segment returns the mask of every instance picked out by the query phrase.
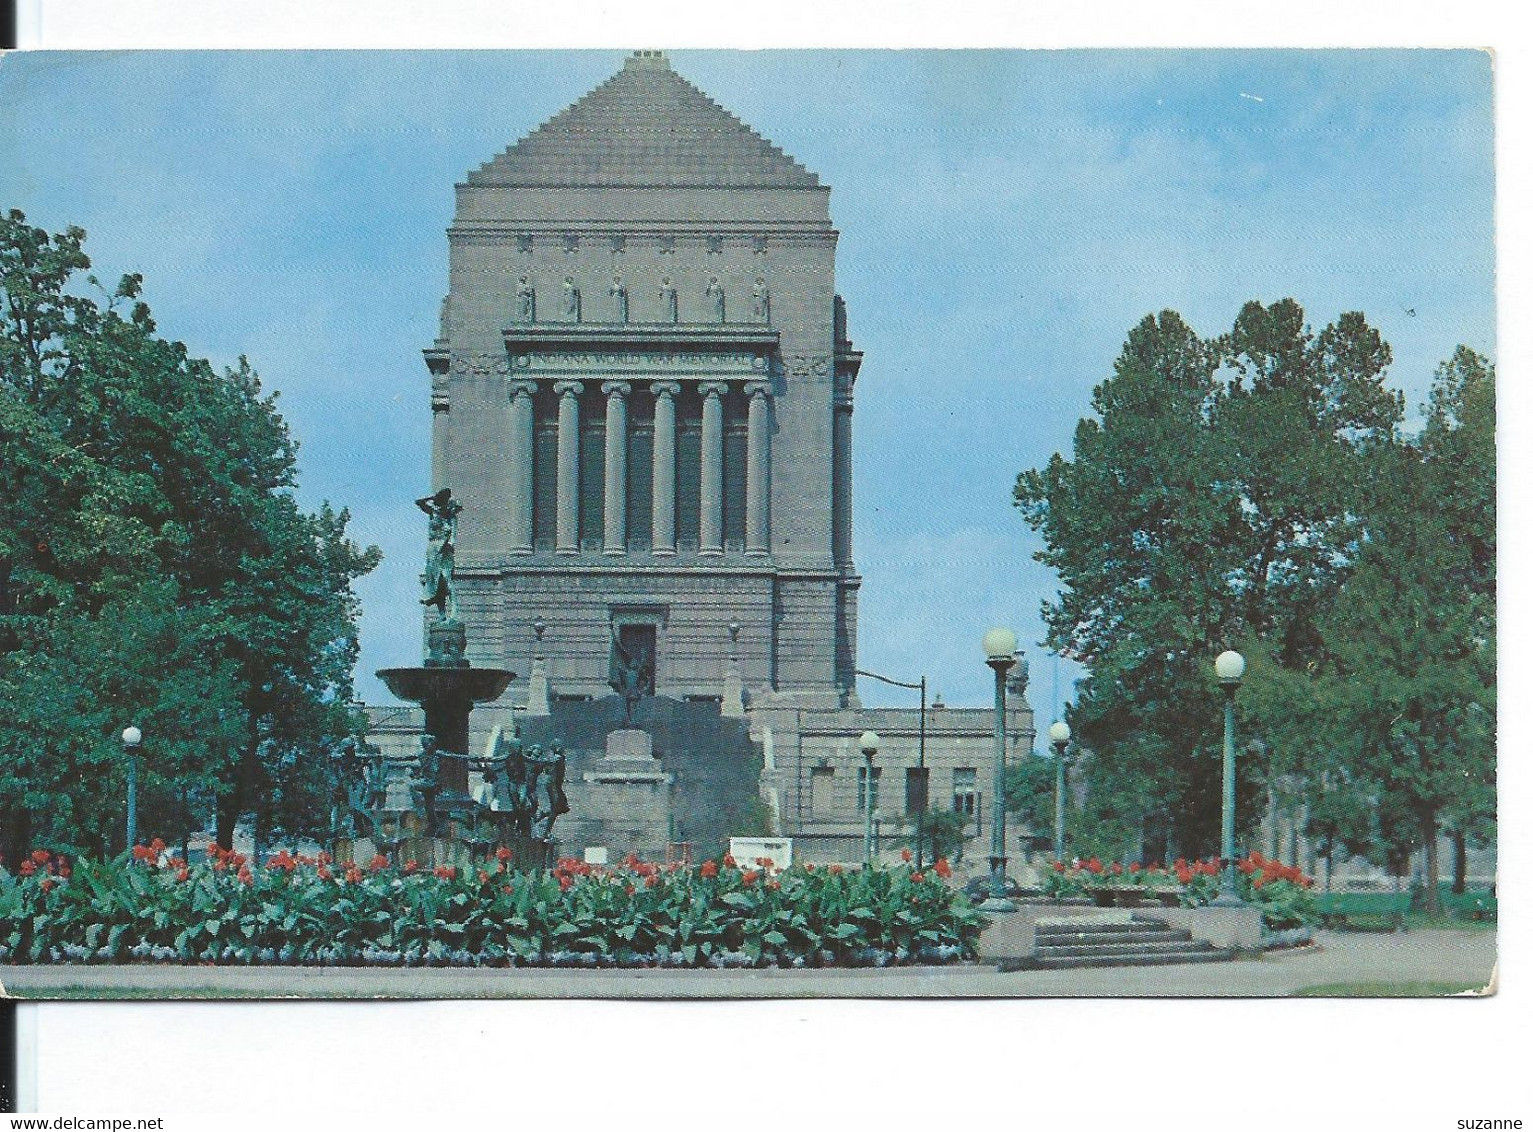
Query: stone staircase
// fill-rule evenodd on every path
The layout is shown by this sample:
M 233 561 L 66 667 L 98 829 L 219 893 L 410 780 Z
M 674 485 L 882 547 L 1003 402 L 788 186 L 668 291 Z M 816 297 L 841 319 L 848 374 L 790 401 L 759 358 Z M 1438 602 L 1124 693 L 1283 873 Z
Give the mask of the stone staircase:
M 1139 966 L 1226 961 L 1234 957 L 1234 951 L 1217 948 L 1205 941 L 1194 941 L 1188 931 L 1170 928 L 1165 922 L 1150 915 L 1135 913 L 1129 920 L 1112 922 L 1086 919 L 1042 921 L 1036 927 L 1036 953 L 1031 959 L 1017 963 L 1015 967 L 1043 969 L 1117 966 Z

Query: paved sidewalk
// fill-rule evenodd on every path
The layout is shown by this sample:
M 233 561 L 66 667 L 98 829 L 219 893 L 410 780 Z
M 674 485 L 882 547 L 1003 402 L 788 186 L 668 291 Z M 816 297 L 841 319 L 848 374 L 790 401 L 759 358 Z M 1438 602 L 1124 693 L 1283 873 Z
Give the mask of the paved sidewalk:
M 879 970 L 792 971 L 786 970 L 514 970 L 237 967 L 87 966 L 0 967 L 4 993 L 19 998 L 81 997 L 184 998 L 598 998 L 677 999 L 980 997 L 1283 997 L 1309 986 L 1346 982 L 1491 982 L 1496 957 L 1494 932 L 1420 931 L 1392 934 L 1319 932 L 1318 946 L 1225 963 L 998 973 L 993 967 L 977 965 Z

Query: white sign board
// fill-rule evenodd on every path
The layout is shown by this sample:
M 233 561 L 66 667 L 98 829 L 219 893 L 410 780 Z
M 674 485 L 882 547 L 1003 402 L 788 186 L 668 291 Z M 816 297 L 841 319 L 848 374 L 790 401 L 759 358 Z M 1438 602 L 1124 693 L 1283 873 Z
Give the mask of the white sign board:
M 792 864 L 792 838 L 782 838 L 730 837 L 729 852 L 741 869 L 757 867 L 758 859 L 765 858 L 770 860 L 775 868 L 786 869 Z

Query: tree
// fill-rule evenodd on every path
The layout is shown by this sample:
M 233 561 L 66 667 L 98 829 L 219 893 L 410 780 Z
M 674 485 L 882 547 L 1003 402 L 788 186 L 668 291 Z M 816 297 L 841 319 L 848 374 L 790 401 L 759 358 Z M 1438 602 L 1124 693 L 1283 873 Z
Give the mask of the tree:
M 80 228 L 51 236 L 14 210 L 0 222 L 0 455 L 11 481 L 0 499 L 0 822 L 7 856 L 35 842 L 70 851 L 108 852 L 121 826 L 124 762 L 117 731 L 132 720 L 147 734 L 141 790 L 146 829 L 216 799 L 224 845 L 240 812 L 292 825 L 324 810 L 290 791 L 274 810 L 267 789 L 294 755 L 306 759 L 356 728 L 348 705 L 357 645 L 354 582 L 380 558 L 348 540 L 346 511 L 301 512 L 294 499 L 296 447 L 275 405 L 246 363 L 221 375 L 178 343 L 161 338 L 133 274 L 108 293 L 90 276 Z
M 1462 348 L 1438 370 L 1420 440 L 1396 446 L 1379 466 L 1364 544 L 1346 584 L 1337 591 L 1320 625 L 1329 660 L 1317 684 L 1330 684 L 1342 726 L 1340 744 L 1351 762 L 1379 786 L 1381 814 L 1409 815 L 1395 824 L 1414 824 L 1414 841 L 1425 849 L 1427 911 L 1439 912 L 1438 839 L 1445 816 L 1464 832 L 1492 819 L 1494 807 L 1495 631 L 1494 370 L 1484 358 Z
M 1217 848 L 1222 727 L 1221 696 L 1209 670 L 1212 658 L 1226 647 L 1268 652 L 1281 666 L 1302 667 L 1316 650 L 1316 602 L 1340 578 L 1359 535 L 1357 499 L 1374 451 L 1388 444 L 1402 412 L 1399 398 L 1382 386 L 1390 350 L 1360 314 L 1347 314 L 1316 334 L 1292 299 L 1266 306 L 1248 302 L 1227 335 L 1203 340 L 1173 311 L 1146 318 L 1131 331 L 1112 375 L 1093 391 L 1093 417 L 1077 424 L 1072 460 L 1056 454 L 1045 468 L 1022 472 L 1014 488 L 1015 503 L 1045 543 L 1037 559 L 1057 570 L 1062 586 L 1058 599 L 1043 605 L 1049 646 L 1089 667 L 1072 722 L 1082 745 L 1093 752 L 1090 789 L 1141 809 L 1105 816 L 1129 826 L 1149 818 L 1169 834 L 1156 855 L 1204 854 Z M 1265 769 L 1242 760 L 1239 810 L 1250 814 Z

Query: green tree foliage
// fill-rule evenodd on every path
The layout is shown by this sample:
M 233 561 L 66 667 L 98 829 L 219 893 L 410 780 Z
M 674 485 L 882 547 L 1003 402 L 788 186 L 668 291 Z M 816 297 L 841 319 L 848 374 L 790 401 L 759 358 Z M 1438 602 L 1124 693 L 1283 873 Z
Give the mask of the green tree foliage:
M 27 844 L 100 853 L 120 845 L 125 788 L 118 732 L 130 720 L 145 730 L 140 828 L 173 836 L 190 810 L 216 800 L 220 838 L 226 845 L 240 814 L 253 811 L 267 826 L 300 832 L 324 810 L 315 794 L 320 750 L 355 729 L 348 704 L 357 645 L 354 580 L 374 567 L 380 554 L 349 541 L 346 511 L 302 512 L 294 499 L 296 444 L 247 363 L 223 374 L 159 335 L 136 276 L 126 276 L 110 294 L 91 276 L 80 228 L 51 236 L 14 211 L 0 221 L 0 460 L 8 482 L 0 498 L 0 846 L 9 858 Z
M 1327 660 L 1315 682 L 1335 704 L 1340 728 L 1334 741 L 1341 756 L 1377 785 L 1379 810 L 1426 848 L 1428 912 L 1437 913 L 1439 869 L 1437 841 L 1444 822 L 1481 834 L 1494 809 L 1495 625 L 1494 370 L 1483 358 L 1462 347 L 1436 374 L 1425 424 L 1418 441 L 1396 445 L 1378 465 L 1366 537 L 1349 578 L 1336 591 L 1320 623 Z
M 1054 758 L 1029 754 L 1007 765 L 1006 798 L 1007 809 L 1020 820 L 1025 829 L 1035 836 L 1052 835 L 1054 827 L 1054 804 L 1056 769 Z
M 1370 453 L 1388 443 L 1402 414 L 1400 399 L 1382 385 L 1390 350 L 1360 314 L 1347 314 L 1317 333 L 1310 330 L 1297 303 L 1285 300 L 1269 306 L 1248 302 L 1229 333 L 1213 339 L 1200 338 L 1174 311 L 1148 317 L 1132 330 L 1111 376 L 1094 390 L 1092 412 L 1075 430 L 1073 460 L 1056 455 L 1045 468 L 1021 473 L 1014 489 L 1015 503 L 1046 544 L 1037 557 L 1060 575 L 1062 594 L 1043 608 L 1050 646 L 1090 668 L 1069 721 L 1082 746 L 1094 752 L 1086 771 L 1090 793 L 1125 810 L 1110 819 L 1164 829 L 1164 844 L 1144 847 L 1151 856 L 1208 853 L 1217 848 L 1222 697 L 1209 672 L 1210 658 L 1228 646 L 1269 653 L 1278 664 L 1302 666 L 1317 647 L 1316 603 L 1343 569 L 1360 535 L 1356 497 L 1367 482 Z M 1240 785 L 1243 812 L 1250 813 L 1259 784 L 1248 759 Z

